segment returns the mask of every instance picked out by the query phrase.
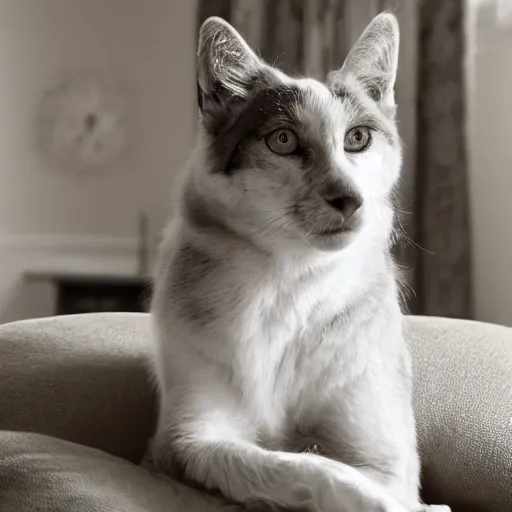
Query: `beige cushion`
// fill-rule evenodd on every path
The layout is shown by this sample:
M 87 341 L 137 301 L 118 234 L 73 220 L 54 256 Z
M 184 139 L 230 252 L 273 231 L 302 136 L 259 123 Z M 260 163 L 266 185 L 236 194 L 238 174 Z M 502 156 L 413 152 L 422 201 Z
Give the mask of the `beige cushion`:
M 0 512 L 217 512 L 228 509 L 220 506 L 221 500 L 204 494 L 162 477 L 154 475 L 144 469 L 129 462 L 97 450 L 42 435 L 23 433 L 0 432 Z
M 151 335 L 147 316 L 134 314 L 101 314 L 36 320 L 0 326 L 0 429 L 33 431 L 88 445 L 133 461 L 139 460 L 154 425 L 156 413 L 155 390 L 148 370 Z M 415 409 L 418 421 L 419 446 L 424 466 L 424 488 L 427 501 L 451 504 L 456 512 L 512 512 L 512 329 L 481 323 L 434 318 L 409 317 L 405 323 L 415 365 Z
M 24 321 L 0 326 L 0 430 L 12 430 L 31 431 L 53 436 L 94 447 L 135 462 L 141 459 L 156 419 L 156 397 L 148 362 L 148 355 L 150 339 L 149 316 L 142 314 L 91 314 Z
M 427 502 L 448 503 L 457 511 L 466 512 L 488 511 L 499 512 L 512 511 L 512 329 L 489 324 L 451 319 L 411 317 L 407 321 L 406 334 L 411 346 L 415 368 L 415 389 L 414 402 L 417 419 L 419 444 L 423 467 L 424 494 Z

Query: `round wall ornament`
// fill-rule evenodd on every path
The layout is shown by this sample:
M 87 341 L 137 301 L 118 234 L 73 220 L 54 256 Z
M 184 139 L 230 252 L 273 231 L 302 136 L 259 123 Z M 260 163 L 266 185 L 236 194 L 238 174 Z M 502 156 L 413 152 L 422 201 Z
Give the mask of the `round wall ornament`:
M 125 148 L 126 140 L 125 105 L 124 96 L 118 86 L 109 80 L 89 75 L 79 75 L 66 81 L 44 95 L 39 114 L 39 139 L 44 152 L 66 164 L 66 169 L 87 169 L 96 167 L 113 159 Z

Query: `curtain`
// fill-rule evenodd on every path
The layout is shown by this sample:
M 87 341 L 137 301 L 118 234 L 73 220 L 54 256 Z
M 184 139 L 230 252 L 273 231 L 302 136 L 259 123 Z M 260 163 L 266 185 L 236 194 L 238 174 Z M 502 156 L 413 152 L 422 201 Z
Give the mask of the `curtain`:
M 419 7 L 420 30 L 419 37 L 418 82 L 421 88 L 418 98 L 417 144 L 416 195 L 417 227 L 416 240 L 429 252 L 424 252 L 419 260 L 416 285 L 419 311 L 430 315 L 464 317 L 470 318 L 472 314 L 470 235 L 468 193 L 468 166 L 466 146 L 465 95 L 465 0 L 421 0 Z
M 373 17 L 384 10 L 395 11 L 401 26 L 401 56 L 396 88 L 400 129 L 406 147 L 400 189 L 400 204 L 397 210 L 402 238 L 396 249 L 398 262 L 405 272 L 411 293 L 408 298 L 408 311 L 419 314 L 467 318 L 472 317 L 469 212 L 465 138 L 464 79 L 464 0 L 199 0 L 198 23 L 212 15 L 221 16 L 234 25 L 265 60 L 288 72 L 323 79 L 329 71 L 340 67 L 351 46 Z

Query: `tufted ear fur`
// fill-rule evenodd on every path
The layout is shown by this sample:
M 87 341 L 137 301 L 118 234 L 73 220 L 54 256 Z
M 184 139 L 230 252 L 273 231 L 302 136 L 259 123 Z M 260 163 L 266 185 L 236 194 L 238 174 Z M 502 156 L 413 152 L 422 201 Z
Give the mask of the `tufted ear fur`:
M 349 75 L 356 79 L 364 88 L 369 96 L 386 110 L 395 110 L 394 91 L 398 61 L 399 43 L 399 27 L 395 15 L 388 13 L 382 13 L 374 18 L 350 51 L 341 69 L 330 74 L 328 80 L 331 83 L 344 80 Z
M 237 31 L 223 19 L 216 17 L 210 17 L 202 25 L 200 31 L 197 58 L 197 71 L 198 101 L 203 124 L 209 131 L 215 131 L 229 118 L 234 108 L 246 99 L 254 84 L 264 64 L 250 48 Z

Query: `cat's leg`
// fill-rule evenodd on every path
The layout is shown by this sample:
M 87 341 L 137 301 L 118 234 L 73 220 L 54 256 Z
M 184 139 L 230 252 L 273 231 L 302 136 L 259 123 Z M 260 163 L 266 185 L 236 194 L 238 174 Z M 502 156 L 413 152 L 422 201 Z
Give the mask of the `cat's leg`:
M 409 512 L 449 512 L 449 507 L 441 506 L 429 506 L 421 503 L 419 492 L 420 484 L 419 480 L 420 464 L 416 446 L 415 422 L 407 386 L 395 381 L 380 379 L 377 386 L 372 377 L 363 378 L 345 387 L 329 401 L 315 408 L 311 404 L 308 418 L 314 418 L 314 424 L 302 426 L 307 431 L 313 431 L 321 454 L 354 467 L 370 479 L 379 483 L 389 495 L 401 503 Z
M 166 470 L 170 461 L 179 467 L 184 479 L 198 484 L 211 491 L 219 491 L 227 498 L 238 503 L 265 502 L 286 508 L 300 508 L 318 512 L 406 512 L 405 508 L 387 494 L 383 488 L 354 468 L 313 454 L 270 451 L 262 448 L 248 438 L 242 424 L 238 422 L 236 411 L 209 407 L 216 402 L 201 396 L 201 403 L 191 407 L 181 405 L 171 417 L 161 417 L 159 428 L 152 447 L 152 459 L 156 466 Z

